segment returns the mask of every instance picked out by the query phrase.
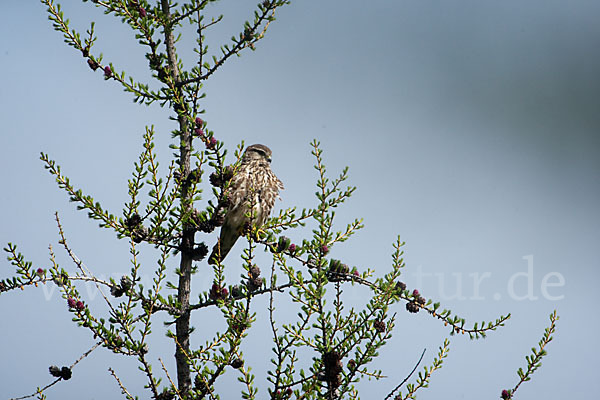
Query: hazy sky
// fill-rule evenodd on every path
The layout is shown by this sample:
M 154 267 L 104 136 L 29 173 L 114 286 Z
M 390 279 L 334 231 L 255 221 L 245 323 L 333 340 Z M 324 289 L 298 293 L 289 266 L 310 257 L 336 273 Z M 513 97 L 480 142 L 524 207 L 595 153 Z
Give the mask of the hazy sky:
M 525 356 L 540 338 L 554 308 L 562 317 L 542 368 L 519 391 L 516 398 L 588 399 L 600 391 L 594 347 L 600 325 L 593 311 L 598 305 L 600 205 L 600 3 L 596 1 L 329 1 L 304 0 L 283 8 L 256 51 L 231 60 L 206 84 L 205 118 L 217 137 L 232 149 L 241 141 L 267 144 L 273 151 L 273 169 L 287 186 L 277 207 L 314 207 L 315 176 L 309 142 L 319 138 L 331 176 L 350 166 L 350 183 L 359 190 L 337 214 L 339 229 L 356 217 L 364 217 L 366 228 L 331 253 L 362 269 L 375 268 L 381 276 L 389 270 L 393 242 L 399 233 L 406 242 L 404 281 L 467 319 L 469 325 L 510 312 L 514 316 L 505 327 L 476 342 L 453 336 L 448 359 L 419 399 L 469 399 L 498 398 L 502 389 L 514 386 Z M 141 148 L 144 125 L 155 125 L 161 164 L 168 165 L 172 128 L 167 109 L 139 106 L 112 81 L 104 81 L 100 72 L 93 73 L 78 52 L 66 47 L 51 26 L 40 3 L 5 0 L 0 52 L 0 116 L 2 123 L 0 167 L 3 175 L 0 243 L 14 242 L 36 266 L 48 267 L 48 244 L 53 244 L 62 267 L 75 271 L 58 244 L 53 212 L 58 210 L 73 250 L 100 276 L 119 275 L 129 270 L 127 246 L 76 209 L 38 161 L 40 150 L 57 160 L 72 182 L 118 215 L 127 196 L 126 182 Z M 60 295 L 50 287 L 0 296 L 1 399 L 26 395 L 49 382 L 48 365 L 69 365 L 94 343 L 87 331 L 75 327 Z M 424 366 L 429 364 L 449 330 L 423 313 L 409 314 L 399 304 L 397 332 L 376 363 L 390 378 L 361 384 L 364 399 L 383 398 L 411 369 L 425 347 Z M 132 391 L 143 398 L 144 377 L 134 362 L 99 349 L 75 368 L 73 379 L 49 390 L 49 398 L 116 399 L 120 391 L 107 369 L 111 364 Z M 130 31 L 86 2 L 63 1 L 65 14 L 82 33 L 94 19 L 100 38 L 92 51 L 138 78 L 147 81 L 146 62 Z M 215 51 L 251 17 L 254 3 L 240 0 L 216 2 L 209 12 L 225 14 L 225 21 L 209 32 L 210 48 Z M 247 354 L 259 382 L 263 380 L 271 346 L 264 301 L 258 303 L 259 323 L 252 329 Z M 158 372 L 161 356 L 174 376 L 173 347 L 155 324 L 151 354 Z M 346 293 L 349 304 L 364 304 L 369 293 L 352 288 Z M 211 277 L 199 275 L 193 285 L 195 293 L 209 288 Z M 178 44 L 188 66 L 193 63 L 190 40 Z M 0 279 L 13 275 L 9 262 L 0 262 Z M 196 327 L 210 326 L 211 316 L 195 317 Z M 104 309 L 101 297 L 85 299 L 92 308 Z M 230 383 L 226 398 L 237 398 L 240 387 Z M 299 242 L 310 230 L 291 232 L 290 237 Z M 151 249 L 146 252 L 149 276 L 155 255 Z M 283 302 L 281 314 L 296 312 Z M 207 339 L 197 334 L 196 346 Z M 234 284 L 239 272 L 228 275 Z

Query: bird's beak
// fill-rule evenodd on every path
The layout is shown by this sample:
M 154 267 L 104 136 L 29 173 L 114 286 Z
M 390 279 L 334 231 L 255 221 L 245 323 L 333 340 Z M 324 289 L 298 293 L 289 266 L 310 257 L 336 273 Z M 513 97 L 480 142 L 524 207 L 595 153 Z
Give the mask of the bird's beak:
M 271 157 L 268 157 L 267 160 L 270 164 L 272 161 Z

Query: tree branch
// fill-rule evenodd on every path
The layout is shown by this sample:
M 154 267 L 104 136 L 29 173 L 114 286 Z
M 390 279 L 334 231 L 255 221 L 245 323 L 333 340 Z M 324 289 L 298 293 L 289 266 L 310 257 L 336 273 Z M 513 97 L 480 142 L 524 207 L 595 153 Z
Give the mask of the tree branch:
M 419 359 L 412 370 L 405 379 L 392 390 L 384 399 L 385 400 L 389 399 L 398 390 L 407 382 L 416 370 L 420 364 L 423 358 L 426 351 L 426 349 L 424 349 Z

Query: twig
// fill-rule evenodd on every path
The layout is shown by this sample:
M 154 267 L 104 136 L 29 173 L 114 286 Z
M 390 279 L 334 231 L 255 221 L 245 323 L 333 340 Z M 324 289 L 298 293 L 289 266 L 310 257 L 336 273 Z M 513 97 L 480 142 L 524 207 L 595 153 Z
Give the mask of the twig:
M 57 378 L 56 380 L 51 383 L 47 385 L 41 389 L 37 388 L 39 389 L 34 393 L 33 394 L 15 398 L 8 399 L 11 400 L 20 400 L 33 397 L 34 396 L 43 393 L 43 392 L 57 383 L 63 379 L 61 378 Z
M 93 275 L 90 271 L 76 255 L 72 251 L 68 245 L 64 233 L 59 217 L 58 212 L 56 212 L 55 215 L 58 226 L 61 239 L 60 242 L 78 267 L 85 277 L 93 277 Z M 143 354 L 139 354 L 139 360 L 142 364 L 150 382 L 150 386 L 155 396 L 158 396 L 156 385 L 152 376 L 151 370 Z M 119 315 L 100 287 L 100 282 L 97 280 L 91 279 L 94 284 L 105 301 L 110 310 L 113 315 Z M 119 321 L 129 339 L 133 342 L 134 340 L 130 330 L 124 325 L 122 321 Z
M 82 273 L 84 277 L 92 277 L 94 276 L 91 272 L 80 259 L 79 259 L 68 245 L 60 220 L 58 212 L 55 212 L 55 217 L 58 227 L 61 240 L 59 242 L 65 249 L 73 261 L 77 266 Z M 114 315 L 118 315 L 118 314 L 107 297 L 101 289 L 100 284 L 97 280 L 91 280 L 94 284 L 113 314 Z
M 419 359 L 414 367 L 407 377 L 389 393 L 384 399 L 385 400 L 389 399 L 390 397 L 394 395 L 394 393 L 402 387 L 404 383 L 406 383 L 408 380 L 416 370 L 420 364 L 423 358 L 426 351 L 426 347 L 422 353 Z
M 63 379 L 60 377 L 55 380 L 49 384 L 42 388 L 38 388 L 36 392 L 25 396 L 14 398 L 8 400 L 20 400 L 33 397 L 44 392 L 44 391 L 53 386 L 57 383 Z M 103 342 L 97 342 L 94 346 L 84 353 L 72 364 L 68 367 L 71 369 L 81 361 L 85 358 L 99 346 Z
M 168 379 L 175 391 L 179 399 L 182 399 L 182 397 L 176 385 L 172 380 L 161 358 L 159 358 L 159 362 L 161 363 L 162 368 L 166 375 Z
M 118 377 L 113 369 L 109 367 L 108 369 L 113 377 L 115 378 L 118 384 L 122 391 L 123 392 L 121 393 L 126 395 L 128 400 L 135 400 L 135 399 L 127 390 Z
M 532 348 L 533 355 L 526 356 L 527 364 L 528 364 L 527 369 L 524 373 L 520 367 L 518 371 L 519 381 L 513 389 L 509 391 L 509 395 L 508 399 L 511 399 L 522 383 L 530 380 L 532 375 L 541 365 L 541 361 L 544 356 L 547 355 L 545 348 L 553 339 L 552 334 L 554 334 L 556 327 L 556 323 L 559 318 L 555 309 L 549 316 L 551 322 L 550 326 L 546 328 L 542 338 L 538 344 L 540 349 Z
M 71 365 L 70 368 L 71 369 L 77 364 L 85 358 L 98 347 L 102 344 L 102 341 L 98 342 L 91 348 L 86 352 L 82 354 L 82 356 Z
M 192 8 L 185 13 L 175 16 L 170 22 L 171 26 L 173 26 L 180 22 L 186 18 L 190 17 L 192 14 L 203 9 L 209 1 L 207 0 L 203 0 L 202 2 L 197 5 L 197 6 Z
M 208 71 L 206 71 L 204 75 L 200 75 L 195 77 L 181 80 L 176 83 L 179 88 L 187 85 L 205 80 L 210 76 L 233 55 L 237 55 L 242 50 L 249 47 L 252 48 L 257 41 L 263 38 L 270 24 L 274 20 L 275 10 L 280 5 L 273 5 L 272 7 L 266 8 L 262 11 L 261 15 L 257 17 L 253 25 L 249 28 L 249 32 L 256 32 L 262 23 L 266 21 L 265 25 L 260 33 L 258 33 L 251 41 L 244 40 L 234 41 L 234 46 L 228 51 L 222 55 Z

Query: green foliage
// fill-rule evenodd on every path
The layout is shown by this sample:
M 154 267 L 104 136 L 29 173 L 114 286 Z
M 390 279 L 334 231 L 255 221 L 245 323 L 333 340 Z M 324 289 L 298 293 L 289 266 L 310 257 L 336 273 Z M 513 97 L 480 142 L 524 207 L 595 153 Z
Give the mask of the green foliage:
M 503 398 L 508 399 L 512 398 L 519 387 L 525 382 L 530 381 L 533 374 L 542 364 L 541 362 L 543 357 L 547 355 L 546 347 L 553 339 L 552 335 L 554 334 L 556 327 L 556 323 L 559 318 L 555 309 L 549 316 L 550 322 L 550 326 L 544 330 L 544 333 L 541 339 L 538 343 L 538 348 L 534 347 L 531 350 L 532 354 L 526 356 L 527 367 L 524 372 L 522 367 L 517 370 L 517 374 L 520 379 L 513 389 L 503 391 L 502 396 Z

